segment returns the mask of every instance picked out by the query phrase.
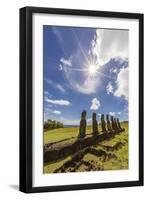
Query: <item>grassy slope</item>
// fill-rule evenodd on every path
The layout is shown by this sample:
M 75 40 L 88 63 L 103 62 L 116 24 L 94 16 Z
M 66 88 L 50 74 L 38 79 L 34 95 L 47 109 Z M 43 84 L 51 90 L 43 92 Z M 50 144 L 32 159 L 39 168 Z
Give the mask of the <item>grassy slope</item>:
M 89 154 L 85 155 L 84 160 L 87 161 L 91 161 L 91 162 L 95 161 L 94 164 L 95 165 L 97 166 L 98 164 L 103 170 L 107 170 L 128 169 L 128 125 L 129 124 L 125 123 L 122 125 L 124 129 L 125 127 L 125 132 L 119 135 L 117 135 L 112 139 L 109 141 L 105 141 L 103 142 L 99 145 L 95 146 L 95 147 L 97 150 L 100 149 L 104 150 L 106 153 L 111 153 L 117 157 L 115 158 L 109 159 L 104 162 L 103 163 L 103 159 L 97 157 L 91 154 Z M 113 151 L 109 150 L 109 151 L 104 148 L 106 146 L 112 147 L 119 143 L 123 145 L 117 149 L 111 150 Z
M 104 161 L 103 158 L 98 157 L 89 153 L 84 156 L 83 160 L 90 162 L 91 162 L 94 167 L 95 168 L 92 169 L 97 170 L 98 167 L 104 170 L 123 169 L 127 169 L 128 167 L 128 123 L 122 123 L 122 127 L 125 128 L 125 132 L 122 133 L 124 134 L 117 135 L 113 138 L 111 140 L 102 142 L 100 145 L 94 146 L 94 148 L 104 150 L 107 154 L 111 153 L 115 155 L 117 157 L 115 158 L 109 159 Z M 67 128 L 56 129 L 54 130 L 45 132 L 44 135 L 44 143 L 56 142 L 65 139 L 69 138 L 74 137 L 76 138 L 78 134 L 78 127 L 69 127 Z M 44 167 L 44 173 L 54 173 L 52 172 L 62 166 L 65 162 L 71 159 L 70 155 L 69 157 L 66 157 L 66 158 L 54 163 L 47 163 Z M 120 142 L 125 145 L 117 149 L 112 150 L 114 151 L 107 150 L 103 147 L 108 146 L 112 147 L 115 145 Z M 84 168 L 86 167 L 81 165 L 78 170 L 78 171 L 82 171 L 87 170 Z M 88 127 L 87 128 L 87 134 L 91 133 L 91 126 L 90 126 Z
M 64 128 L 61 128 L 48 131 L 44 132 L 44 144 L 60 141 L 65 139 L 69 139 L 73 137 L 76 139 L 79 133 L 79 127 L 68 127 Z M 91 126 L 87 126 L 86 130 L 86 134 L 90 134 L 92 132 L 92 128 Z M 100 131 L 100 126 L 99 129 Z

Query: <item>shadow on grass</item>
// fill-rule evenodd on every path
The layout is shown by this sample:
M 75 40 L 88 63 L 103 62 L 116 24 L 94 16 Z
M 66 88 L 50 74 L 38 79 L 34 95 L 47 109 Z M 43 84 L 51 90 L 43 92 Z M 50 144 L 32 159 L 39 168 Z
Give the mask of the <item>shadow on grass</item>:
M 86 136 L 85 138 L 81 139 L 79 139 L 74 142 L 63 144 L 53 145 L 49 147 L 48 145 L 44 146 L 44 166 L 46 162 L 54 162 L 58 160 L 62 159 L 75 153 L 85 148 L 85 147 L 89 147 L 93 145 L 98 144 L 103 141 L 105 140 L 109 140 L 113 138 L 116 134 L 122 134 L 120 133 L 124 131 L 124 129 L 122 129 L 118 130 L 109 132 L 105 132 L 96 136 Z

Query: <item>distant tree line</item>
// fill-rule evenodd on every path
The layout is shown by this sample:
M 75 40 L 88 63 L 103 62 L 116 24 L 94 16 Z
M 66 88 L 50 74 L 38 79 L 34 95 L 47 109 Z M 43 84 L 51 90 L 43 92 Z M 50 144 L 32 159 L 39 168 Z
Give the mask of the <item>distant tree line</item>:
M 59 122 L 60 121 L 52 120 L 48 119 L 45 123 L 44 121 L 44 131 L 50 130 L 58 128 L 63 128 L 63 123 Z

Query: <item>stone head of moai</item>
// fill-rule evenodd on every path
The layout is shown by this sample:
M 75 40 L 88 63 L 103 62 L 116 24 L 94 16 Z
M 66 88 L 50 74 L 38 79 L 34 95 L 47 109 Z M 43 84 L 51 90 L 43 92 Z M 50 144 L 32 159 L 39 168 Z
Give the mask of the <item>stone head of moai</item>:
M 98 128 L 97 124 L 96 113 L 93 113 L 92 118 L 92 126 L 93 134 L 95 137 L 98 133 Z
M 86 110 L 83 110 L 81 114 L 81 119 L 86 120 Z
M 111 121 L 113 121 L 113 116 L 111 116 Z
M 115 130 L 115 125 L 114 118 L 115 117 L 111 116 L 111 122 L 112 130 Z
M 108 131 L 111 131 L 112 130 L 111 125 L 109 118 L 109 115 L 107 113 L 106 117 L 107 123 L 107 127 Z
M 101 117 L 101 122 L 102 132 L 105 132 L 106 130 L 106 123 L 104 118 L 104 114 L 102 114 Z
M 86 136 L 86 110 L 83 110 L 82 114 L 81 112 L 81 117 L 79 131 L 79 136 L 77 137 L 82 138 Z
M 114 118 L 114 122 L 115 130 L 119 129 L 118 128 L 117 121 L 116 123 L 116 118 Z
M 101 115 L 101 120 L 104 120 L 104 114 Z
M 96 113 L 93 113 L 92 118 L 94 120 L 96 120 Z
M 119 129 L 122 129 L 119 121 L 119 118 L 117 118 L 117 124 Z

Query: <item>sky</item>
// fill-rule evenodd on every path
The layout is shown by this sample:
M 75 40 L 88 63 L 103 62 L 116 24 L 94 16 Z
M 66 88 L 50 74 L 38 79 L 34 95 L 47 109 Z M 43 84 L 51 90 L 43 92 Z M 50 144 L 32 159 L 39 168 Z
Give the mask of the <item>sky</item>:
M 129 73 L 129 31 L 127 30 L 106 29 L 94 28 L 51 26 L 43 25 L 43 57 L 44 79 L 44 121 L 50 119 L 60 121 L 65 125 L 79 125 L 80 117 L 83 110 L 87 110 L 87 121 L 90 125 L 93 111 L 97 113 L 97 119 L 99 122 L 101 114 L 109 114 L 119 118 L 121 120 L 128 120 L 128 101 L 129 95 L 128 91 Z

